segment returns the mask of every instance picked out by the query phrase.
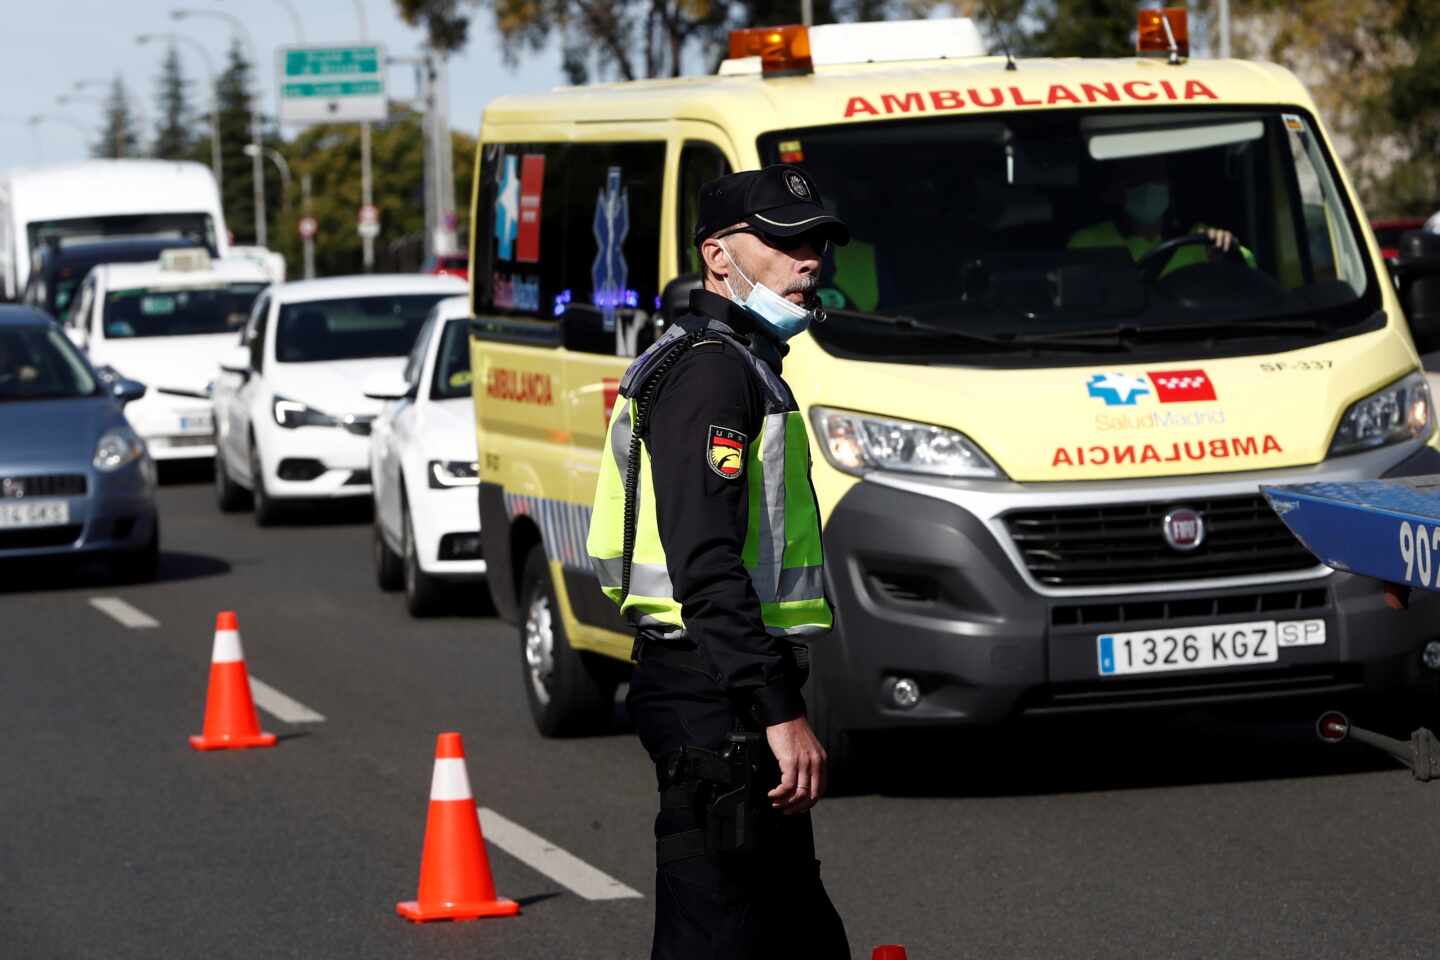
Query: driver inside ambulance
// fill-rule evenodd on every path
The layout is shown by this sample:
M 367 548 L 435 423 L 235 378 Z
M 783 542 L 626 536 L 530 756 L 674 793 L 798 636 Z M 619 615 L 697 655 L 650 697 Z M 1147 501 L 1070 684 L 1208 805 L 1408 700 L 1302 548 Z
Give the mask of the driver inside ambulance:
M 1067 245 L 1070 249 L 1120 246 L 1128 248 L 1134 261 L 1138 262 L 1162 243 L 1189 235 L 1203 235 L 1209 238 L 1210 246 L 1197 243 L 1176 248 L 1161 272 L 1160 276 L 1228 254 L 1236 246 L 1247 265 L 1256 267 L 1254 256 L 1231 231 L 1199 223 L 1188 226 L 1180 221 L 1175 209 L 1172 179 L 1166 162 L 1158 155 L 1109 161 L 1105 164 L 1109 177 L 1102 191 L 1103 208 L 1111 212 L 1110 218 L 1080 229 L 1071 236 Z

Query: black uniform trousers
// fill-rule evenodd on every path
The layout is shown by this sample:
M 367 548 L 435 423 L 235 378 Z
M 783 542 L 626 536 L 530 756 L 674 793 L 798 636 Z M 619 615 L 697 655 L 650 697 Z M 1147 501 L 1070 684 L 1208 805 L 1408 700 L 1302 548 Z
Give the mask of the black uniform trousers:
M 843 924 L 821 882 L 809 813 L 786 816 L 768 808 L 761 818 L 760 841 L 756 852 L 698 856 L 657 866 L 655 929 L 651 960 L 761 960 L 803 958 L 818 960 L 849 960 L 851 955 Z M 655 761 L 687 745 L 719 752 L 732 731 L 758 728 L 753 719 L 741 717 L 741 707 L 697 661 L 693 666 L 678 658 L 643 655 L 633 671 L 627 701 L 628 713 L 646 750 Z M 705 826 L 703 811 L 662 808 L 655 822 L 656 839 Z

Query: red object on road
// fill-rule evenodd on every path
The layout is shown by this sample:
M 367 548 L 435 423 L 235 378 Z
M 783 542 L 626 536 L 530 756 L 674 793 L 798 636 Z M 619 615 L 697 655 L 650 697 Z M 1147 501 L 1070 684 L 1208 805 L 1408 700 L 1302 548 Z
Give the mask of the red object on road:
M 875 947 L 872 953 L 872 960 L 907 960 L 907 952 L 904 946 L 898 945 L 880 945 Z
M 190 745 L 197 750 L 238 749 L 274 746 L 277 739 L 274 734 L 261 731 L 257 712 L 254 705 L 235 612 L 225 611 L 217 615 L 203 733 L 189 738 Z
M 397 903 L 397 913 L 414 922 L 448 919 L 463 920 L 494 916 L 512 916 L 520 912 L 517 902 L 497 897 L 475 803 L 469 783 L 460 733 L 449 732 L 438 735 L 417 900 Z

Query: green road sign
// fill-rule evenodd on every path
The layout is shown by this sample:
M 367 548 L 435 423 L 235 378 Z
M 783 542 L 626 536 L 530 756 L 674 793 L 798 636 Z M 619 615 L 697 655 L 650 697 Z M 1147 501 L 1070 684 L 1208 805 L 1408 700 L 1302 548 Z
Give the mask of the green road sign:
M 282 123 L 303 124 L 322 122 L 340 123 L 384 120 L 386 116 L 384 49 L 378 45 L 314 46 L 281 48 L 278 55 L 279 117 Z

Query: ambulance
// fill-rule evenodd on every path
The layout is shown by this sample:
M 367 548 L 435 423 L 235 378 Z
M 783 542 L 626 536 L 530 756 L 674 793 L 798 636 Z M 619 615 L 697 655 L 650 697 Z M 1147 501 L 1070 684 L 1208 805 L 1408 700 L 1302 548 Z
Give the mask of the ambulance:
M 994 724 L 1020 717 L 1257 703 L 1302 712 L 1310 700 L 1435 688 L 1422 651 L 1440 630 L 1429 598 L 1397 617 L 1375 586 L 1319 565 L 1264 502 L 1259 486 L 1440 473 L 1432 398 L 1395 289 L 1314 102 L 1294 75 L 1273 64 L 1190 58 L 1183 10 L 1141 11 L 1134 59 L 1024 59 L 988 54 L 968 19 L 737 31 L 717 75 L 572 88 L 493 101 L 482 117 L 472 212 L 471 329 L 483 547 L 497 611 L 517 628 L 519 675 L 541 732 L 582 733 L 604 722 L 625 673 L 633 635 L 601 592 L 584 550 L 602 443 L 625 367 L 683 310 L 700 268 L 692 242 L 698 186 L 722 173 L 782 162 L 803 165 L 854 237 L 826 258 L 818 292 L 828 317 L 792 341 L 783 368 L 809 423 L 835 632 L 811 644 L 810 716 L 837 767 L 852 762 L 859 741 L 913 730 Z

